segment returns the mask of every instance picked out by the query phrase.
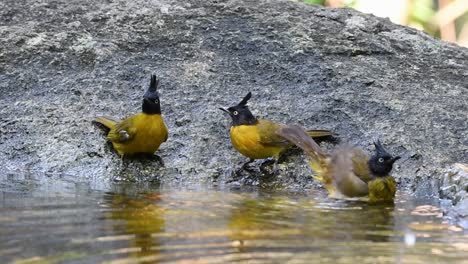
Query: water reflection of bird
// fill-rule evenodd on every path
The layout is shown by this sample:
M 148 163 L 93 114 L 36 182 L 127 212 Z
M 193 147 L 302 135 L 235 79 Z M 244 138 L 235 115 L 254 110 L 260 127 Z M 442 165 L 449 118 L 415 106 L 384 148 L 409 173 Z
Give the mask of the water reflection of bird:
M 240 103 L 227 109 L 221 108 L 220 109 L 228 113 L 232 119 L 232 125 L 230 129 L 230 134 L 231 142 L 235 149 L 243 155 L 249 158 L 251 161 L 255 159 L 263 159 L 273 157 L 277 160 L 282 152 L 293 145 L 283 138 L 274 133 L 284 125 L 267 120 L 254 117 L 247 105 L 248 100 L 252 97 L 250 91 L 242 100 Z M 329 130 L 312 130 L 307 131 L 308 135 L 314 137 L 327 137 L 333 135 Z
M 391 172 L 394 162 L 400 158 L 399 156 L 392 156 L 385 150 L 379 141 L 375 142 L 375 154 L 370 157 L 363 151 L 357 148 L 349 149 L 341 149 L 335 150 L 330 156 L 322 151 L 318 145 L 307 133 L 302 127 L 295 125 L 290 125 L 277 130 L 277 134 L 289 140 L 305 151 L 309 155 L 311 159 L 309 163 L 312 168 L 317 174 L 316 179 L 322 182 L 332 197 L 358 197 L 369 196 L 368 202 L 389 202 L 393 201 L 396 190 L 396 183 L 393 177 L 389 173 Z
M 94 121 L 103 125 L 109 130 L 107 137 L 110 142 L 112 142 L 114 148 L 121 157 L 138 153 L 146 153 L 153 154 L 168 137 L 168 131 L 162 118 L 160 104 L 159 95 L 157 91 L 158 81 L 155 75 L 152 75 L 150 85 L 143 97 L 142 112 L 131 116 L 121 121 L 102 116 L 96 117 Z
M 254 199 L 245 197 L 230 212 L 228 227 L 230 232 L 229 238 L 234 241 L 233 246 L 239 251 L 244 252 L 253 249 L 256 240 L 267 241 L 271 241 L 271 246 L 275 245 L 274 240 L 280 240 L 289 236 L 300 234 L 299 230 L 289 227 L 294 217 L 294 210 L 298 208 L 287 206 L 288 198 L 282 197 L 266 198 L 258 197 Z
M 343 202 L 339 200 L 329 200 L 319 194 L 312 199 L 306 197 L 274 196 L 269 195 L 255 198 L 245 197 L 233 206 L 228 217 L 229 238 L 232 242 L 232 246 L 237 252 L 248 253 L 251 263 L 256 263 L 257 257 L 261 258 L 265 254 L 278 257 L 277 263 L 283 263 L 279 249 L 297 252 L 306 252 L 319 251 L 327 255 L 326 251 L 330 250 L 332 255 L 336 255 L 336 249 L 343 245 L 346 250 L 349 246 L 344 246 L 343 242 L 360 243 L 360 241 L 386 242 L 393 238 L 394 220 L 394 209 L 393 205 L 384 204 L 370 205 L 360 202 Z M 332 249 L 322 241 L 337 242 Z M 295 262 L 294 257 L 288 256 L 288 261 Z M 367 242 L 361 243 L 366 246 Z
M 134 256 L 139 257 L 158 254 L 159 252 L 158 248 L 159 243 L 153 235 L 164 231 L 164 227 L 165 223 L 164 218 L 164 209 L 158 205 L 159 196 L 154 194 L 139 198 L 134 198 L 119 194 L 114 194 L 108 197 L 108 202 L 112 210 L 108 212 L 105 218 L 108 219 L 124 221 L 124 224 L 114 223 L 112 227 L 119 233 L 133 234 L 135 237 L 133 241 L 134 247 L 140 248 L 140 250 L 131 254 Z
M 334 200 L 333 202 L 319 203 L 319 208 L 310 212 L 310 215 L 306 216 L 306 220 L 314 225 L 308 225 L 304 233 L 315 238 L 321 238 L 333 241 L 359 243 L 359 241 L 385 242 L 393 239 L 396 234 L 393 233 L 395 228 L 394 209 L 393 204 L 366 204 L 361 202 L 353 201 L 344 203 L 338 200 Z M 326 248 L 321 249 L 326 251 Z

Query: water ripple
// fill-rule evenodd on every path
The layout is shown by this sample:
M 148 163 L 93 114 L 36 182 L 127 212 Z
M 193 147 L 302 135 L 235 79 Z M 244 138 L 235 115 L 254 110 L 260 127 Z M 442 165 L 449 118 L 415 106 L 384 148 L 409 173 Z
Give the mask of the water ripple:
M 356 201 L 340 201 L 326 198 L 323 193 L 287 194 L 262 192 L 238 193 L 214 191 L 207 192 L 175 190 L 156 192 L 91 192 L 87 191 L 71 193 L 53 193 L 49 196 L 43 193 L 2 193 L 0 203 L 0 257 L 4 263 L 223 263 L 312 263 L 468 263 L 468 234 L 458 227 L 451 225 L 443 219 L 436 200 L 413 201 L 411 196 L 401 193 L 395 206 L 372 206 Z

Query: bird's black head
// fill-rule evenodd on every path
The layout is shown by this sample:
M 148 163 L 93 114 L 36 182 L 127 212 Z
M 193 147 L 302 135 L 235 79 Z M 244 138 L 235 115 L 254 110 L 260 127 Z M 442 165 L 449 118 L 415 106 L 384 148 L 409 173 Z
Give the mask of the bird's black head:
M 161 114 L 159 95 L 157 91 L 157 87 L 159 82 L 156 77 L 155 75 L 151 75 L 151 78 L 150 85 L 143 97 L 142 112 L 148 114 Z
M 248 100 L 251 98 L 251 92 L 249 92 L 242 100 L 240 103 L 234 106 L 228 108 L 227 110 L 223 108 L 218 108 L 221 110 L 228 113 L 231 117 L 233 122 L 232 121 L 232 126 L 247 125 L 253 125 L 257 123 L 257 120 L 250 111 L 247 105 Z
M 374 142 L 375 148 L 375 153 L 370 159 L 368 162 L 368 165 L 371 171 L 375 176 L 380 177 L 384 177 L 388 175 L 392 169 L 393 165 L 396 160 L 400 159 L 400 156 L 393 156 L 386 151 L 378 139 L 377 142 Z

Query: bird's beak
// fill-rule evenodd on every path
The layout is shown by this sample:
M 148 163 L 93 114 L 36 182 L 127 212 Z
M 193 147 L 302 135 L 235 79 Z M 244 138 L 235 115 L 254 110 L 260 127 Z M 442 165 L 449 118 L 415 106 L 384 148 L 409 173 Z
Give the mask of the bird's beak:
M 231 116 L 231 113 L 227 110 L 223 108 L 218 108 L 221 110 L 227 113 Z
M 400 156 L 396 156 L 392 158 L 391 161 L 392 164 L 397 160 L 401 158 Z

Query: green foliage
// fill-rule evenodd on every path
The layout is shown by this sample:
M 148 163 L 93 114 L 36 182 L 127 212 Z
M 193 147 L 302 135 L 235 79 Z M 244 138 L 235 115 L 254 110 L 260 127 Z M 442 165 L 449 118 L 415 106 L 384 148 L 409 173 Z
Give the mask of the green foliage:
M 435 14 L 435 9 L 434 4 L 432 0 L 414 0 L 412 4 L 411 10 L 409 16 L 408 21 L 413 24 L 418 24 L 427 32 L 432 35 L 435 35 L 437 30 L 434 25 L 430 24 L 432 19 Z
M 433 2 L 432 0 L 414 0 L 412 5 L 411 12 L 411 20 L 414 20 L 422 23 L 426 23 L 429 22 L 434 15 L 435 13 L 434 9 Z
M 304 0 L 304 3 L 313 4 L 324 5 L 326 0 Z
M 468 12 L 466 12 L 466 13 L 458 18 L 455 22 L 456 23 L 457 35 L 461 34 L 461 30 L 462 31 L 464 26 L 467 27 L 468 27 Z

